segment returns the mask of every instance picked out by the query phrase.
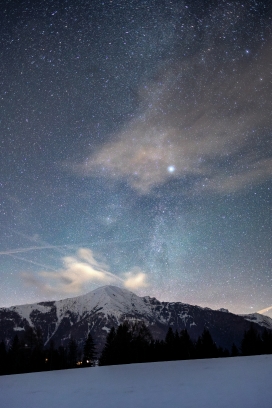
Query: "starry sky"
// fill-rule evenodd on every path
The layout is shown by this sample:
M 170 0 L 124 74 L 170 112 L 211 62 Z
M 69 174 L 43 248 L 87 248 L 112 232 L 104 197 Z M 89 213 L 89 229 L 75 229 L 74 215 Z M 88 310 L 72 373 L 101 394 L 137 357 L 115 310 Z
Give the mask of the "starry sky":
M 272 251 L 272 1 L 113 0 L 109 1 L 4 0 L 1 9 L 0 88 L 0 307 L 77 296 L 106 284 L 121 286 L 141 295 L 151 295 L 161 300 L 178 301 L 213 308 L 224 307 L 235 313 L 249 313 L 261 310 L 272 314 Z

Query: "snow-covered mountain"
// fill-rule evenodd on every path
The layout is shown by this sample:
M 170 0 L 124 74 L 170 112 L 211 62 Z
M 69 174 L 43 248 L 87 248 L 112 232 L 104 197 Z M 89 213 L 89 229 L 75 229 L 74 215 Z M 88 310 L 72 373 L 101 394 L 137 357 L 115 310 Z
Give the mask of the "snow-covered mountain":
M 112 326 L 116 327 L 124 321 L 144 321 L 155 338 L 164 338 L 169 326 L 176 330 L 187 329 L 191 337 L 195 339 L 200 335 L 205 327 L 209 328 L 212 336 L 219 346 L 230 348 L 233 342 L 239 346 L 245 330 L 249 328 L 252 321 L 260 332 L 264 326 L 272 330 L 272 319 L 257 314 L 240 316 L 230 313 L 226 309 L 214 310 L 186 304 L 179 302 L 160 302 L 155 298 L 138 296 L 128 290 L 113 286 L 104 286 L 82 296 L 56 301 L 51 301 L 0 309 L 0 340 L 5 340 L 7 344 L 12 340 L 15 334 L 23 336 L 25 329 L 30 326 L 35 327 L 40 327 L 44 337 L 45 345 L 54 340 L 55 345 L 66 344 L 72 336 L 81 344 L 85 341 L 88 331 L 92 333 L 99 350 L 103 347 L 107 334 Z
M 251 314 L 245 314 L 240 316 L 242 316 L 247 320 L 258 324 L 270 330 L 272 330 L 272 320 L 270 317 L 257 313 L 253 313 Z

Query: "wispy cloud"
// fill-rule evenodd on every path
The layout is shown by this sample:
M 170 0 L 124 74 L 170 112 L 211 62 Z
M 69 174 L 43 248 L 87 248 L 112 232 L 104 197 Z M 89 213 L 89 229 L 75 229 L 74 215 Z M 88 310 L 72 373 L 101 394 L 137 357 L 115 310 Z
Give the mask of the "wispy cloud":
M 272 55 L 271 48 L 261 51 L 258 60 L 248 60 L 241 58 L 238 64 L 233 60 L 224 61 L 224 65 L 214 63 L 216 56 L 208 52 L 199 54 L 186 61 L 164 68 L 156 81 L 140 89 L 142 104 L 141 114 L 125 126 L 122 131 L 83 162 L 73 165 L 73 171 L 88 176 L 103 176 L 115 180 L 125 180 L 142 195 L 148 193 L 155 187 L 161 185 L 174 178 L 190 180 L 191 190 L 195 192 L 211 190 L 220 193 L 225 193 L 238 191 L 250 185 L 261 183 L 272 176 L 272 159 L 267 147 L 267 129 L 272 127 L 272 76 L 269 61 Z
M 20 248 L 11 249 L 3 251 L 0 251 L 0 255 L 12 255 L 18 253 L 22 253 L 34 251 L 38 250 L 51 249 L 55 250 L 58 248 L 62 248 L 65 246 L 59 246 L 47 245 L 45 246 L 34 246 L 30 247 Z
M 139 289 L 147 286 L 147 277 L 144 272 L 137 268 L 127 273 L 120 277 L 110 272 L 108 266 L 96 260 L 91 250 L 86 248 L 80 248 L 77 252 L 75 256 L 65 257 L 63 259 L 64 268 L 54 271 L 42 271 L 35 273 L 23 273 L 22 277 L 24 281 L 28 286 L 36 288 L 43 296 L 53 296 L 51 295 L 63 296 L 70 295 L 70 296 L 82 294 L 86 292 L 86 288 L 91 284 L 116 284 L 131 289 Z
M 124 286 L 128 289 L 135 290 L 141 288 L 147 287 L 148 285 L 147 279 L 147 275 L 138 268 L 134 268 L 133 270 L 124 274 Z
M 24 262 L 29 263 L 36 266 L 42 267 L 42 268 L 51 270 L 55 271 L 56 269 L 51 267 L 51 266 L 43 264 L 39 262 L 34 261 L 30 259 L 28 259 L 15 255 L 9 255 L 13 258 Z

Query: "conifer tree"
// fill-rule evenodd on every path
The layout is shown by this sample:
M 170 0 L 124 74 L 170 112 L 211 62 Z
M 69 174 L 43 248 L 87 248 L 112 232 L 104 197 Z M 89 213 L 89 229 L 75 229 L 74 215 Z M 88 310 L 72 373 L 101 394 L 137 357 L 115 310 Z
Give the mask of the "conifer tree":
M 245 331 L 243 339 L 242 338 L 241 349 L 242 355 L 246 356 L 249 355 L 256 355 L 261 354 L 262 350 L 262 346 L 261 339 L 257 331 L 253 325 L 254 324 L 251 324 L 250 329 L 246 331 Z
M 99 364 L 100 366 L 109 365 L 115 364 L 114 359 L 115 340 L 116 336 L 116 332 L 114 327 L 113 326 L 107 336 L 105 345 L 102 351 L 101 355 L 99 359 Z
M 169 326 L 165 339 L 165 354 L 164 359 L 167 361 L 175 360 L 176 358 L 176 338 L 172 328 L 170 327 Z
M 196 345 L 196 354 L 197 358 L 213 358 L 217 357 L 218 353 L 217 347 L 213 340 L 209 331 L 207 328 L 204 328 L 202 335 L 198 338 Z
M 231 352 L 231 356 L 234 357 L 239 356 L 239 351 L 236 345 L 233 343 L 232 345 Z
M 127 323 L 126 322 L 124 323 L 119 325 L 116 332 L 116 336 L 114 342 L 114 364 L 128 364 L 131 362 L 132 358 L 131 353 L 132 355 L 132 334 L 129 327 Z
M 8 358 L 7 353 L 6 347 L 4 341 L 2 340 L 0 344 L 0 375 L 3 375 L 8 374 L 7 369 Z
M 46 350 L 45 357 L 45 370 L 54 370 L 59 368 L 58 365 L 59 355 L 58 357 L 58 352 L 55 348 L 54 340 L 51 339 L 49 345 L 49 349 Z
M 195 356 L 195 349 L 194 344 L 190 337 L 188 332 L 187 329 L 182 329 L 184 330 L 181 330 L 179 338 L 179 359 L 185 360 L 194 358 Z
M 23 360 L 22 350 L 22 346 L 20 342 L 17 333 L 14 338 L 8 353 L 8 357 L 10 365 L 9 370 L 10 374 L 17 374 L 22 372 Z
M 71 338 L 68 345 L 68 356 L 67 354 L 68 360 L 68 367 L 70 368 L 74 368 L 76 367 L 77 359 L 77 349 L 78 349 L 76 341 L 75 342 L 74 338 Z
M 268 331 L 265 327 L 265 329 L 262 334 L 262 354 L 272 354 L 272 331 L 270 330 Z
M 43 338 L 42 331 L 40 327 L 39 327 L 35 329 L 35 331 L 34 346 L 32 352 L 32 363 L 33 371 L 40 371 L 44 370 L 45 366 L 45 355 L 44 351 Z
M 169 327 L 165 338 L 165 342 L 170 345 L 172 345 L 174 342 L 175 337 L 174 334 L 172 327 Z
M 63 346 L 62 345 L 58 347 L 58 369 L 65 369 L 69 367 L 68 362 L 68 354 L 67 349 Z
M 131 344 L 131 348 L 130 363 L 139 363 L 151 361 L 152 357 L 151 356 L 151 349 L 153 341 L 152 335 L 151 335 L 150 331 L 144 322 L 138 322 L 131 327 L 132 340 Z
M 45 369 L 45 356 L 43 342 L 43 338 L 42 331 L 40 327 L 36 328 L 31 327 L 27 327 L 25 331 L 24 337 L 22 339 L 22 356 L 23 360 L 24 372 L 41 371 Z
M 95 345 L 91 333 L 89 333 L 84 345 L 83 354 L 83 366 L 86 367 L 90 367 L 95 365 L 95 358 L 96 354 L 95 349 Z

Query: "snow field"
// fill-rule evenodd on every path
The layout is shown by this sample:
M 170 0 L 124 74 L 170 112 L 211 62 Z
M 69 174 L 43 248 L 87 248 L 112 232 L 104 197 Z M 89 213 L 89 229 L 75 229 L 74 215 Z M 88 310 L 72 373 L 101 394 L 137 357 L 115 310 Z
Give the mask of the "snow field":
M 78 408 L 82 407 L 109 408 L 170 408 L 272 408 L 272 355 L 199 360 L 151 363 L 87 368 L 4 376 L 0 377 L 0 407 L 13 408 Z

